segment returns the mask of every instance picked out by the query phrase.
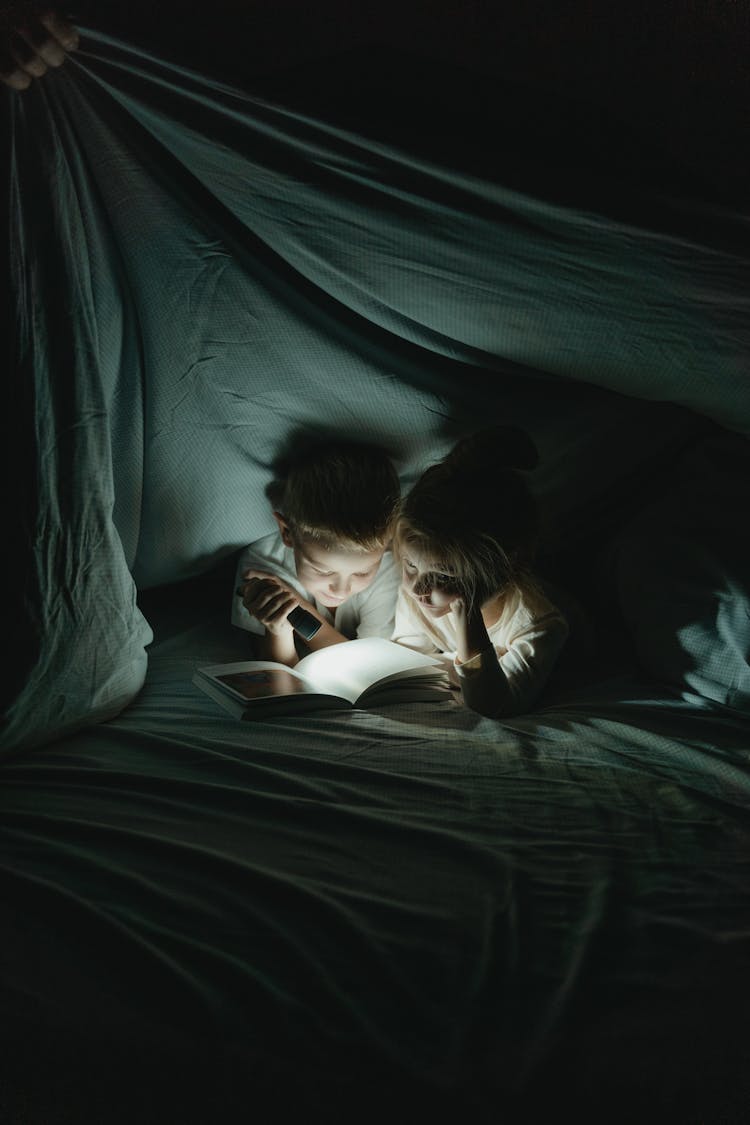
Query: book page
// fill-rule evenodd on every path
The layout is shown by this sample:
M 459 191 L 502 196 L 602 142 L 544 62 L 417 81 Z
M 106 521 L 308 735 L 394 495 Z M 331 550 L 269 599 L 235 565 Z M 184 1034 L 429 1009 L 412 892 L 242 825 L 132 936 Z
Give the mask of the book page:
M 316 690 L 300 678 L 294 675 L 289 668 L 276 667 L 259 668 L 214 675 L 213 679 L 231 692 L 234 697 L 246 702 L 265 698 L 314 693 L 318 694 Z
M 428 669 L 440 666 L 440 662 L 434 657 L 420 653 L 382 638 L 361 638 L 325 648 L 310 654 L 300 661 L 295 670 L 299 672 L 321 692 L 346 698 L 352 703 L 370 686 L 388 677 L 402 677 L 411 671 L 423 673 Z
M 231 697 L 243 703 L 257 699 L 288 695 L 308 694 L 317 690 L 295 671 L 280 663 L 271 661 L 243 661 L 225 664 L 204 666 L 196 670 L 201 677 L 209 680 L 229 693 Z

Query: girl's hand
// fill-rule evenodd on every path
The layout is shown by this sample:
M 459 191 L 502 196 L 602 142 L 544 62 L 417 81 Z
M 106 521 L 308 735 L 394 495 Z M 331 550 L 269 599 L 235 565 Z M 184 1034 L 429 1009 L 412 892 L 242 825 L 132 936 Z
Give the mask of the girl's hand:
M 267 631 L 277 636 L 293 636 L 293 628 L 287 620 L 288 613 L 298 605 L 308 608 L 307 604 L 296 591 L 276 576 L 262 571 L 248 570 L 243 577 L 243 582 L 236 592 L 242 597 L 243 604 L 249 613 L 264 625 Z
M 453 615 L 459 630 L 466 628 L 467 620 L 466 602 L 464 598 L 459 596 L 450 602 L 450 610 Z
M 481 612 L 481 607 L 473 605 L 469 608 L 464 597 L 458 596 L 450 602 L 450 609 L 456 626 L 457 638 L 457 656 L 459 661 L 463 663 L 487 649 L 492 647 Z

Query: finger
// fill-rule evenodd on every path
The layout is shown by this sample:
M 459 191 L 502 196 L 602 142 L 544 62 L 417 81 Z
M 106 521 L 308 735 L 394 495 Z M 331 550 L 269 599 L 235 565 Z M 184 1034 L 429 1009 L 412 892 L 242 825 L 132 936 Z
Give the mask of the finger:
M 37 15 L 26 13 L 23 20 L 9 26 L 9 18 L 6 13 L 0 29 L 0 81 L 12 88 L 22 90 L 30 87 L 32 79 L 41 77 L 49 68 L 61 65 L 69 51 L 75 50 L 79 45 L 78 30 L 59 13 L 48 9 Z
M 11 34 L 9 42 L 10 54 L 17 69 L 21 70 L 32 78 L 39 78 L 47 72 L 47 66 L 43 59 L 37 55 L 35 48 L 24 30 L 16 30 Z
M 16 31 L 13 38 L 13 52 L 16 60 L 25 71 L 33 77 L 39 77 L 46 72 L 48 67 L 59 67 L 65 60 L 68 52 L 76 49 L 80 43 L 77 30 L 56 12 L 47 12 L 39 17 L 31 19 Z
M 260 584 L 258 579 L 248 579 L 237 586 L 235 591 L 237 595 L 243 597 L 250 593 L 251 594 L 257 590 Z
M 277 588 L 268 581 L 259 579 L 250 579 L 241 587 L 244 591 L 243 600 L 247 604 L 256 600 L 260 594 L 264 592 L 268 593 Z
M 243 602 L 248 612 L 257 616 L 263 611 L 263 607 L 267 604 L 269 597 L 276 593 L 278 588 L 273 587 L 269 584 L 263 583 L 256 580 L 253 584 L 251 589 L 246 591 Z
M 78 48 L 80 40 L 78 30 L 56 11 L 47 11 L 39 16 L 39 22 L 57 42 L 65 52 L 73 51 Z
M 262 591 L 256 600 L 255 607 L 255 615 L 261 620 L 261 614 L 264 619 L 271 615 L 275 618 L 278 614 L 278 608 L 284 605 L 293 603 L 294 599 L 290 597 L 289 592 L 285 590 L 279 590 L 277 589 L 270 591 Z
M 46 38 L 40 42 L 36 42 L 30 37 L 30 33 L 26 32 L 24 36 L 30 44 L 35 53 L 36 60 L 41 62 L 47 67 L 59 67 L 65 60 L 67 56 L 65 50 L 57 40 L 52 38 Z
M 295 599 L 289 597 L 285 597 L 277 602 L 270 604 L 265 611 L 265 617 L 268 622 L 273 624 L 286 617 L 295 605 Z
M 244 572 L 243 577 L 246 581 L 253 578 L 264 580 L 268 580 L 277 582 L 280 581 L 277 577 L 269 572 L 260 570 L 254 568 L 250 568 Z
M 270 594 L 266 592 L 260 596 L 254 605 L 253 612 L 257 619 L 263 622 L 277 621 L 283 615 L 289 612 L 297 601 L 285 590 L 276 590 Z
M 245 579 L 245 584 L 259 584 L 251 588 L 256 589 L 262 588 L 270 590 L 282 590 L 287 592 L 291 596 L 298 597 L 297 592 L 281 579 L 275 575 L 260 571 L 251 570 L 246 572 Z
M 15 64 L 15 60 L 10 58 L 10 56 L 3 56 L 0 60 L 0 81 L 13 89 L 21 91 L 27 89 L 31 84 L 33 78 Z

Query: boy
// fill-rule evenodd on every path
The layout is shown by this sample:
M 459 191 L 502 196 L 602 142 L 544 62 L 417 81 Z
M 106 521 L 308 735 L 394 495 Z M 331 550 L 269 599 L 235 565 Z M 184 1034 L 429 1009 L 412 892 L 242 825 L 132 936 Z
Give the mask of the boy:
M 258 657 L 294 666 L 302 653 L 366 636 L 391 637 L 400 576 L 388 547 L 400 492 L 398 476 L 386 454 L 377 447 L 347 442 L 329 442 L 294 459 L 283 479 L 272 482 L 267 491 L 279 530 L 247 546 L 238 563 L 232 623 L 259 635 Z M 315 635 L 303 644 L 286 617 L 297 605 L 313 615 L 321 625 Z

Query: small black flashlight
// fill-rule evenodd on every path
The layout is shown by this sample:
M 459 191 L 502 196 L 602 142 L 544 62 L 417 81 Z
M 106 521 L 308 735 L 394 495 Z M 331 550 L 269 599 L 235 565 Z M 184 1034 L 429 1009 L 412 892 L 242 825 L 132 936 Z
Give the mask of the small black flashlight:
M 309 640 L 314 637 L 322 626 L 322 622 L 309 612 L 298 605 L 287 615 L 287 619 L 290 623 L 295 631 L 305 640 Z

